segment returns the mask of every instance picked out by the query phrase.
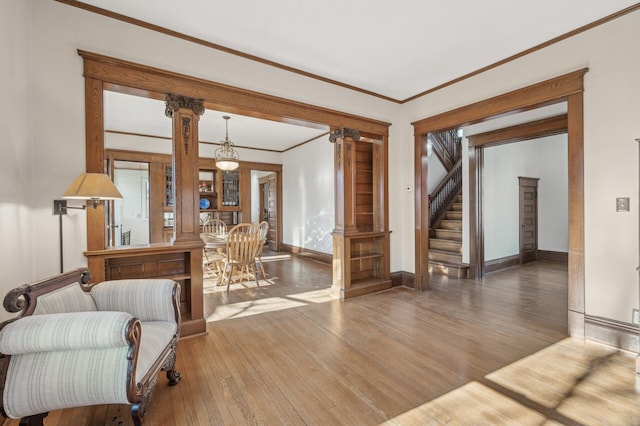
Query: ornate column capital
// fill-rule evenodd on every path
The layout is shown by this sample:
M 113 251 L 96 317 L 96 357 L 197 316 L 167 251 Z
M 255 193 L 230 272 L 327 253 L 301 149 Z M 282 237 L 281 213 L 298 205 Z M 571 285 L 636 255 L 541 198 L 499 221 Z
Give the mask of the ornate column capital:
M 329 140 L 331 143 L 335 143 L 339 139 L 351 138 L 355 141 L 360 141 L 360 134 L 358 130 L 344 128 L 340 128 L 330 133 Z
M 189 109 L 194 112 L 198 116 L 203 114 L 205 109 L 204 107 L 204 103 L 202 99 L 196 99 L 184 96 L 169 94 L 168 93 L 166 97 L 166 101 L 165 116 L 172 118 L 175 111 L 182 108 Z

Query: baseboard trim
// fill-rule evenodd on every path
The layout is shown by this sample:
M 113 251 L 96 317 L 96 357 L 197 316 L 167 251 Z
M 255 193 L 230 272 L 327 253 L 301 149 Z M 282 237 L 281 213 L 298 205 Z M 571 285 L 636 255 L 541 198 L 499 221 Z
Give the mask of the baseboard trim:
M 415 283 L 414 274 L 409 272 L 403 271 L 398 271 L 390 274 L 391 279 L 392 287 L 402 286 L 410 288 L 415 288 Z
M 484 269 L 486 273 L 494 272 L 500 270 L 515 266 L 520 266 L 520 255 L 513 255 L 505 257 L 488 261 L 485 262 Z
M 585 315 L 585 338 L 591 340 L 597 341 L 617 348 L 637 353 L 640 351 L 639 335 L 638 326 L 624 322 L 596 316 Z
M 303 258 L 311 260 L 330 265 L 332 265 L 333 261 L 333 255 L 303 248 L 283 243 L 281 245 L 281 249 L 286 252 L 290 253 Z
M 568 252 L 562 252 L 543 250 L 538 250 L 537 255 L 539 260 L 568 264 Z

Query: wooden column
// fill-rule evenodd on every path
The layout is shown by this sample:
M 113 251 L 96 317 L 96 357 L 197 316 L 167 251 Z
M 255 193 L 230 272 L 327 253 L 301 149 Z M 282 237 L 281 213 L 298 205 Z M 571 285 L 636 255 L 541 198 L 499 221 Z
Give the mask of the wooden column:
M 584 228 L 584 131 L 583 108 L 583 93 L 582 91 L 567 96 L 568 132 L 568 184 L 569 188 L 568 217 L 569 221 L 568 240 L 568 329 L 570 337 L 585 338 L 585 313 Z
M 173 244 L 191 243 L 200 239 L 198 214 L 199 208 L 198 183 L 198 126 L 199 116 L 204 113 L 204 106 L 203 101 L 183 96 L 179 96 L 168 94 L 166 100 L 165 114 L 173 120 L 173 166 L 174 180 L 173 184 L 174 200 L 180 200 L 174 203 L 174 235 L 172 239 Z
M 334 153 L 335 175 L 335 228 L 334 232 L 346 233 L 353 232 L 357 232 L 355 210 L 355 163 L 356 159 L 355 152 L 356 151 L 355 144 L 360 138 L 359 131 L 342 128 L 331 132 L 329 140 L 335 144 Z
M 335 210 L 335 227 L 333 233 L 333 289 L 340 296 L 341 300 L 345 300 L 345 293 L 350 288 L 351 276 L 350 260 L 351 256 L 350 240 L 344 236 L 357 232 L 355 213 L 355 142 L 360 138 L 358 130 L 341 128 L 331 132 L 329 139 L 334 145 L 334 156 L 335 178 L 334 182 Z
M 105 173 L 104 136 L 104 115 L 103 106 L 104 102 L 103 87 L 103 81 L 91 78 L 85 78 L 85 97 L 86 147 L 86 171 L 92 173 Z M 94 209 L 86 209 L 87 233 L 87 250 L 99 250 L 104 249 L 107 245 L 104 207 L 104 203 L 100 203 L 98 207 Z

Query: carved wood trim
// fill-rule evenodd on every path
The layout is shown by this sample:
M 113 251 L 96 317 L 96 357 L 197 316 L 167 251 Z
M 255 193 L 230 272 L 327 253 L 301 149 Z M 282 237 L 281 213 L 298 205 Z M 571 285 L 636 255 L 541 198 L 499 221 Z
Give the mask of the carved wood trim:
M 482 146 L 493 146 L 545 137 L 565 133 L 567 132 L 568 124 L 567 114 L 561 115 L 505 128 L 479 134 L 469 136 L 469 146 L 479 147 Z
M 4 298 L 3 305 L 6 311 L 13 313 L 22 311 L 19 317 L 31 315 L 37 306 L 37 298 L 42 295 L 66 286 L 70 284 L 78 282 L 84 291 L 89 291 L 92 285 L 88 285 L 91 278 L 91 274 L 89 270 L 85 268 L 80 268 L 71 271 L 41 280 L 37 282 L 22 285 L 9 291 Z
M 428 165 L 427 138 L 422 134 L 415 133 L 414 138 L 414 195 L 415 217 L 415 265 L 414 288 L 419 291 L 427 290 L 429 287 L 429 276 L 428 272 L 429 268 L 428 254 L 429 238 L 429 222 L 428 183 L 427 179 L 428 175 Z
M 125 333 L 125 339 L 128 343 L 127 360 L 128 364 L 127 371 L 127 397 L 130 402 L 137 402 L 141 400 L 142 396 L 142 389 L 138 385 L 135 378 L 136 376 L 136 369 L 141 338 L 141 324 L 140 320 L 136 318 L 132 318 L 127 325 Z
M 589 68 L 579 70 L 481 101 L 414 122 L 414 134 L 421 134 L 446 130 L 468 124 L 481 122 L 499 115 L 503 115 L 520 112 L 560 102 L 566 99 L 570 94 L 583 92 L 583 77 Z
M 343 128 L 338 129 L 333 131 L 329 133 L 329 141 L 334 144 L 338 140 L 343 140 L 347 138 L 350 138 L 357 142 L 360 140 L 360 131 L 352 129 Z
M 275 118 L 279 116 L 279 121 L 286 122 L 293 120 L 302 120 L 338 128 L 342 127 L 358 129 L 376 135 L 387 135 L 390 123 L 328 109 L 214 82 L 143 65 L 78 49 L 78 54 L 84 58 L 84 77 L 111 83 L 110 87 L 127 86 L 144 92 L 167 93 L 174 93 L 176 87 L 180 87 L 180 95 L 203 100 L 207 106 L 211 103 L 226 108 L 236 108 Z

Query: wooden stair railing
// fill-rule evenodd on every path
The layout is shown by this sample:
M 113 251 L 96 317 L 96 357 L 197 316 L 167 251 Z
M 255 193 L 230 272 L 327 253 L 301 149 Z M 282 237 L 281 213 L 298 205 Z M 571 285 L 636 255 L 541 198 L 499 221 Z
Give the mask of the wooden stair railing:
M 429 197 L 429 217 L 430 221 L 429 226 L 430 229 L 435 229 L 450 206 L 454 202 L 462 187 L 462 160 L 460 157 L 453 167 Z
M 452 170 L 457 161 L 461 158 L 461 138 L 458 137 L 456 129 L 434 133 L 430 133 L 429 136 L 431 138 L 433 150 L 447 171 Z

